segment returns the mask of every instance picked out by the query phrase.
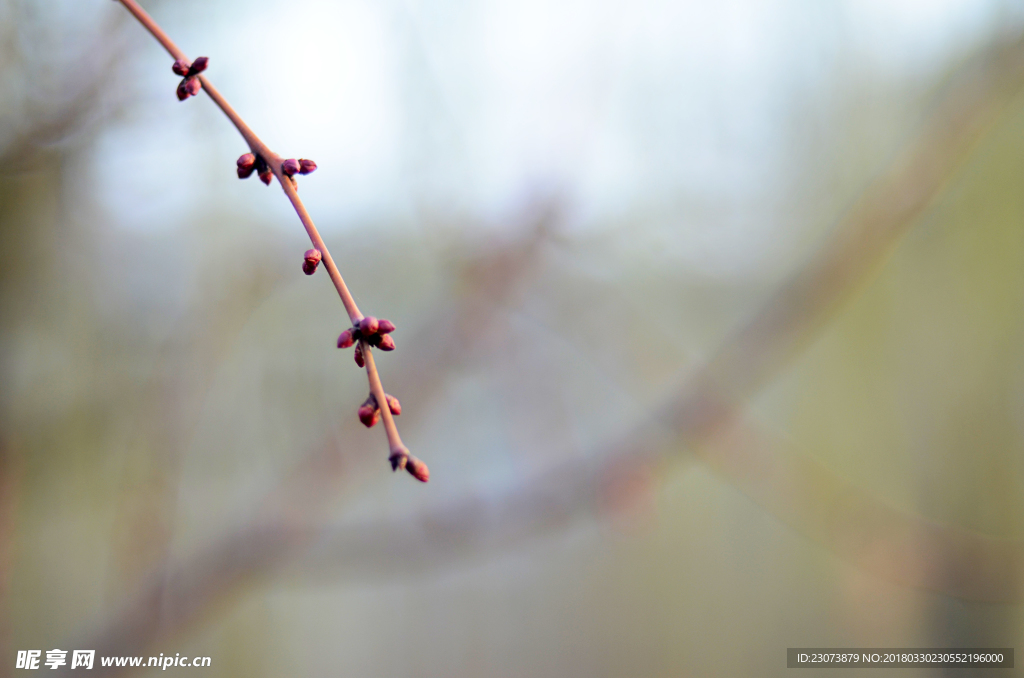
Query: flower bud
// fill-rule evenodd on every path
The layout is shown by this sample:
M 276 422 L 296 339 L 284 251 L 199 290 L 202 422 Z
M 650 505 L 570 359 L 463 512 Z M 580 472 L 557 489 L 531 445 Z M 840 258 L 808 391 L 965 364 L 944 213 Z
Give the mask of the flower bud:
M 378 320 L 372 316 L 369 316 L 362 318 L 359 324 L 360 330 L 364 336 L 369 336 L 377 333 L 379 326 Z
M 271 170 L 267 169 L 260 172 L 259 177 L 264 184 L 269 186 L 272 180 L 272 174 Z
M 314 248 L 306 251 L 304 255 L 303 270 L 306 275 L 312 275 L 316 270 L 321 260 L 321 255 L 320 251 Z
M 358 416 L 361 423 L 368 428 L 372 427 L 378 422 L 379 410 L 374 402 L 367 401 L 358 410 Z
M 354 355 L 354 359 L 356 364 L 361 368 L 365 366 L 365 363 L 362 350 L 362 344 L 357 344 L 355 348 Z
M 393 415 L 397 416 L 401 414 L 401 406 L 397 398 L 389 394 L 385 394 L 388 405 L 390 411 Z
M 185 79 L 185 86 L 188 92 L 191 96 L 195 96 L 199 92 L 201 88 L 201 84 L 198 78 L 190 76 Z
M 317 169 L 317 164 L 313 161 L 309 159 L 299 159 L 299 173 L 305 175 L 311 173 Z
M 395 345 L 394 341 L 390 335 L 376 335 L 380 337 L 379 341 L 378 346 L 382 351 L 392 351 L 395 349 Z
M 381 319 L 378 323 L 378 332 L 381 334 L 389 334 L 395 330 L 395 325 L 390 321 L 385 319 Z
M 194 61 L 188 69 L 188 75 L 193 76 L 198 74 L 206 70 L 209 61 L 208 57 L 201 56 Z
M 176 90 L 176 94 L 179 101 L 183 101 L 189 97 L 190 95 L 187 85 L 188 79 L 183 79 L 179 84 Z
M 405 467 L 408 472 L 421 482 L 426 483 L 429 479 L 429 470 L 426 464 L 414 457 L 411 456 L 407 459 Z
M 300 171 L 298 160 L 292 159 L 284 160 L 281 168 L 284 175 L 291 177 Z
M 255 171 L 256 156 L 251 153 L 246 153 L 239 157 L 236 162 L 238 178 L 243 179 L 248 178 Z
M 342 349 L 347 348 L 351 346 L 355 343 L 355 339 L 351 330 L 347 329 L 339 335 L 337 342 L 337 348 Z
M 190 65 L 187 61 L 183 60 L 176 60 L 172 65 L 172 71 L 176 74 L 183 77 L 187 75 L 189 70 Z

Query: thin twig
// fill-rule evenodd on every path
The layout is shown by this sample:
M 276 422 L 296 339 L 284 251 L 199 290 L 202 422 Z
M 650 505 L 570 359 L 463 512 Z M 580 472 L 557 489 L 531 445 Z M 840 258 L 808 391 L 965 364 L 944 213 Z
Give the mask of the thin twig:
M 202 88 L 233 124 L 246 142 L 252 152 L 264 158 L 287 196 L 299 218 L 314 248 L 320 251 L 323 263 L 338 293 L 352 324 L 356 326 L 363 317 L 328 249 L 297 193 L 293 180 L 282 172 L 283 159 L 264 144 L 220 93 L 204 75 L 198 75 Z M 408 454 L 389 410 L 385 405 L 384 391 L 371 354 L 371 348 L 364 340 L 361 344 L 371 392 L 377 397 L 388 441 L 391 459 L 397 454 Z M 157 40 L 175 60 L 190 62 L 186 55 L 135 0 L 118 0 Z
M 391 448 L 392 464 L 400 463 L 403 469 L 408 458 L 408 452 L 402 443 L 376 367 L 369 344 L 364 340 L 360 340 L 368 379 L 371 391 L 378 404 L 379 409 Z M 407 458 L 398 460 L 403 456 Z

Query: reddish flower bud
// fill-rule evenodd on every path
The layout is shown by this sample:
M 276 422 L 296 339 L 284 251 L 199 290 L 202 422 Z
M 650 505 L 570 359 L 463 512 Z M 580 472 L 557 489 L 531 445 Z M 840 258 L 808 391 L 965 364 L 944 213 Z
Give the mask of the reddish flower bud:
M 385 394 L 388 405 L 390 411 L 393 415 L 397 416 L 401 414 L 401 406 L 397 398 L 389 394 Z
M 337 348 L 342 349 L 347 348 L 351 346 L 355 343 L 355 339 L 352 334 L 352 331 L 347 329 L 340 334 L 337 341 Z
M 259 175 L 260 180 L 266 185 L 270 185 L 272 178 L 272 173 L 268 168 L 267 170 L 260 172 Z
M 322 260 L 322 255 L 320 251 L 316 248 L 312 248 L 304 252 L 304 259 L 313 262 L 318 263 Z
M 358 410 L 358 416 L 361 423 L 368 428 L 372 427 L 378 422 L 379 410 L 375 403 L 365 402 Z
M 190 95 L 195 96 L 201 89 L 201 84 L 198 78 L 189 76 L 185 80 L 185 85 Z
M 390 335 L 376 335 L 380 337 L 379 341 L 378 346 L 382 351 L 391 351 L 395 349 L 395 345 L 394 341 Z
M 189 70 L 190 65 L 187 61 L 183 60 L 176 60 L 172 65 L 172 71 L 176 74 L 183 77 L 187 75 Z
M 321 260 L 321 254 L 319 250 L 315 249 L 311 249 L 306 251 L 304 255 L 303 270 L 307 275 L 312 275 L 316 270 Z
M 194 61 L 188 69 L 188 75 L 193 76 L 198 74 L 206 70 L 209 61 L 208 57 L 201 56 Z
M 183 79 L 179 84 L 176 90 L 176 94 L 179 101 L 182 101 L 188 98 L 190 95 L 187 85 L 188 79 Z
M 317 169 L 317 164 L 313 161 L 309 159 L 299 159 L 299 173 L 305 175 L 311 173 Z
M 255 171 L 256 157 L 253 153 L 247 153 L 240 156 L 236 161 L 238 177 L 242 179 L 248 178 Z
M 298 161 L 294 159 L 288 159 L 282 162 L 282 173 L 290 177 L 299 172 L 300 170 Z
M 361 344 L 357 344 L 355 348 L 354 355 L 354 359 L 356 364 L 361 368 L 365 366 L 365 364 Z
M 379 326 L 378 320 L 372 316 L 368 316 L 361 319 L 359 326 L 362 333 L 366 336 L 372 335 L 377 333 Z
M 390 320 L 381 319 L 378 323 L 378 332 L 381 334 L 388 334 L 392 332 L 396 329 L 394 324 Z
M 410 456 L 407 461 L 405 467 L 408 472 L 421 482 L 425 483 L 429 481 L 429 470 L 426 464 L 414 457 Z

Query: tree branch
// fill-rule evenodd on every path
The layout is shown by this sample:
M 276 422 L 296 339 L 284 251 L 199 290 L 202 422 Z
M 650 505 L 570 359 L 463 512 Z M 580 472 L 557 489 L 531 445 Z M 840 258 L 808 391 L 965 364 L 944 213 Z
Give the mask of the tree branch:
M 298 195 L 292 178 L 282 172 L 283 159 L 263 143 L 227 101 L 204 75 L 198 75 L 202 88 L 233 124 L 246 142 L 252 152 L 265 160 L 294 208 L 314 248 L 321 253 L 323 263 L 353 325 L 357 325 L 363 317 L 331 255 L 304 205 Z M 186 55 L 135 0 L 118 0 L 156 39 L 175 60 L 190 62 Z M 396 454 L 408 456 L 408 451 L 402 442 L 396 425 L 387 406 L 380 407 L 389 446 L 389 458 L 394 458 Z M 383 388 L 371 354 L 372 348 L 363 340 L 361 347 L 364 357 L 371 392 L 383 403 Z M 425 471 L 426 466 L 416 459 Z M 400 467 L 406 468 L 404 461 Z

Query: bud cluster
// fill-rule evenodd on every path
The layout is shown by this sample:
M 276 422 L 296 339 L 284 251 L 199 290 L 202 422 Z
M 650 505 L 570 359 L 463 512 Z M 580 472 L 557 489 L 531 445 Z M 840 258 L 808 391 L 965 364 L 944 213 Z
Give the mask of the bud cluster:
M 248 178 L 255 171 L 263 182 L 268 185 L 272 182 L 272 171 L 266 160 L 260 154 L 251 152 L 241 155 L 236 162 L 238 177 L 242 179 Z M 317 169 L 316 163 L 308 159 L 288 159 L 283 161 L 281 169 L 283 174 L 290 179 L 295 187 L 294 174 L 309 174 Z
M 282 172 L 296 190 L 298 189 L 298 185 L 294 175 L 299 174 L 309 174 L 318 168 L 314 161 L 307 159 L 297 159 L 291 158 L 283 161 L 281 167 Z
M 282 164 L 282 172 L 287 176 L 291 177 L 297 174 L 307 175 L 317 169 L 317 165 L 313 160 L 300 158 L 296 159 L 286 159 Z
M 343 349 L 356 344 L 354 356 L 356 364 L 362 368 L 365 364 L 362 349 L 362 345 L 356 342 L 364 340 L 371 346 L 379 348 L 383 351 L 390 351 L 395 349 L 395 343 L 390 335 L 395 329 L 394 324 L 384 319 L 379 320 L 371 315 L 363 318 L 351 328 L 345 330 L 338 336 L 337 347 Z
M 267 162 L 261 155 L 249 152 L 240 156 L 236 162 L 238 178 L 243 179 L 248 178 L 255 171 L 263 183 L 267 185 L 271 184 L 272 172 Z
M 176 92 L 178 100 L 182 101 L 191 96 L 195 96 L 201 88 L 201 83 L 198 78 L 198 74 L 206 70 L 209 61 L 208 57 L 198 57 L 195 61 L 190 64 L 184 60 L 176 60 L 171 67 L 174 73 L 183 77 L 177 88 Z
M 358 410 L 358 416 L 362 424 L 368 428 L 372 427 L 379 421 L 380 410 L 375 396 L 371 393 Z M 385 394 L 389 410 L 393 416 L 397 416 L 401 414 L 401 405 L 397 399 L 389 394 Z

